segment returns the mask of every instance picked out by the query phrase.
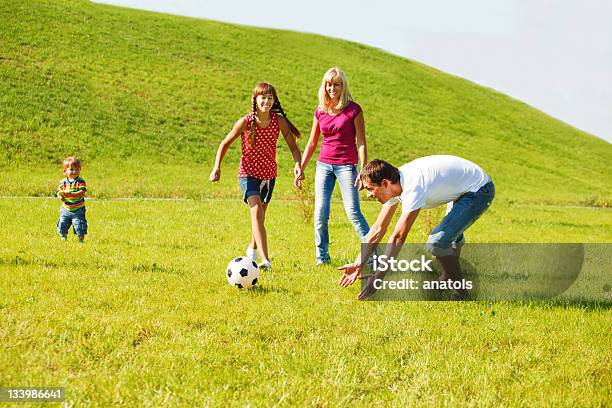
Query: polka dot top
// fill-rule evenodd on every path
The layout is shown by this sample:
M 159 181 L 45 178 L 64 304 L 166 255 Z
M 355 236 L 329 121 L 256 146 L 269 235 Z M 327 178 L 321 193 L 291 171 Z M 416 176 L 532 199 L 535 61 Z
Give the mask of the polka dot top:
M 276 146 L 280 131 L 277 114 L 271 111 L 271 119 L 269 124 L 266 128 L 262 128 L 256 125 L 256 134 L 254 147 L 248 132 L 253 114 L 247 114 L 245 117 L 247 125 L 241 137 L 242 156 L 240 162 L 238 177 L 251 177 L 263 180 L 275 179 L 277 177 Z

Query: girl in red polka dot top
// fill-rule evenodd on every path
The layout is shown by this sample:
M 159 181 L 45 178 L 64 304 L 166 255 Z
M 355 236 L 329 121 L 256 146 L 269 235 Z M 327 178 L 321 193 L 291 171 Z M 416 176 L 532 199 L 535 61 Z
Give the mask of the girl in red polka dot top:
M 252 232 L 251 242 L 247 250 L 247 255 L 256 261 L 259 253 L 262 259 L 259 267 L 265 269 L 272 269 L 268 253 L 266 229 L 264 223 L 266 210 L 271 199 L 277 175 L 276 150 L 276 144 L 281 131 L 294 159 L 294 185 L 299 188 L 300 180 L 304 178 L 301 168 L 301 154 L 295 139 L 300 136 L 300 132 L 289 120 L 283 109 L 273 86 L 268 83 L 262 82 L 257 85 L 253 91 L 252 98 L 252 111 L 239 119 L 219 146 L 214 167 L 209 178 L 213 183 L 219 181 L 221 174 L 221 163 L 229 147 L 237 138 L 241 137 L 242 154 L 238 174 L 239 183 L 243 194 L 243 199 L 250 209 Z

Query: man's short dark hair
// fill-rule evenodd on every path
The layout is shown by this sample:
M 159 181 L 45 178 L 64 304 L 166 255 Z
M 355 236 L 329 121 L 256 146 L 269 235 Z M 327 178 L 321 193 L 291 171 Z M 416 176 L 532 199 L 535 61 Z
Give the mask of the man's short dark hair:
M 384 160 L 376 159 L 367 163 L 362 169 L 359 176 L 362 183 L 369 180 L 372 184 L 381 185 L 383 179 L 387 179 L 393 184 L 398 183 L 400 179 L 399 174 L 399 169 Z

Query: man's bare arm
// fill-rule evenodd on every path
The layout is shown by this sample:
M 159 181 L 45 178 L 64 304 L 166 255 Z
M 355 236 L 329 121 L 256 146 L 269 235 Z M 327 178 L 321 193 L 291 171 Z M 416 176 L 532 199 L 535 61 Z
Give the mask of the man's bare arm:
M 389 257 L 396 257 L 404 243 L 408 234 L 420 212 L 420 208 L 415 210 L 401 215 L 392 234 L 389 239 L 389 244 L 387 247 L 385 254 Z

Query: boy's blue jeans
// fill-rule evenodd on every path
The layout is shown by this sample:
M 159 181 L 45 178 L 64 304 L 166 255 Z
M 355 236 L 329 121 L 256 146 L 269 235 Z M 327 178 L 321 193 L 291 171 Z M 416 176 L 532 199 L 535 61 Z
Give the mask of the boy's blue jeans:
M 317 161 L 316 166 L 315 183 L 314 233 L 316 249 L 316 257 L 318 261 L 325 262 L 329 261 L 329 234 L 328 223 L 330 212 L 330 205 L 333 191 L 337 180 L 340 187 L 342 197 L 345 210 L 349 220 L 355 229 L 362 242 L 369 230 L 369 226 L 360 208 L 360 199 L 358 190 L 354 185 L 356 179 L 358 175 L 356 164 L 352 165 L 335 165 L 324 163 Z
M 465 241 L 463 232 L 473 224 L 489 207 L 495 196 L 495 188 L 493 182 L 491 181 L 475 192 L 471 192 L 465 193 L 455 200 L 451 209 L 437 226 L 433 229 L 428 238 L 426 248 L 435 256 L 450 256 L 455 254 L 455 249 L 459 248 L 464 245 Z
M 65 236 L 67 235 L 71 225 L 73 226 L 74 234 L 81 236 L 87 234 L 87 229 L 86 210 L 84 206 L 74 211 L 70 211 L 63 206 L 60 209 L 60 214 L 57 227 L 60 235 Z

